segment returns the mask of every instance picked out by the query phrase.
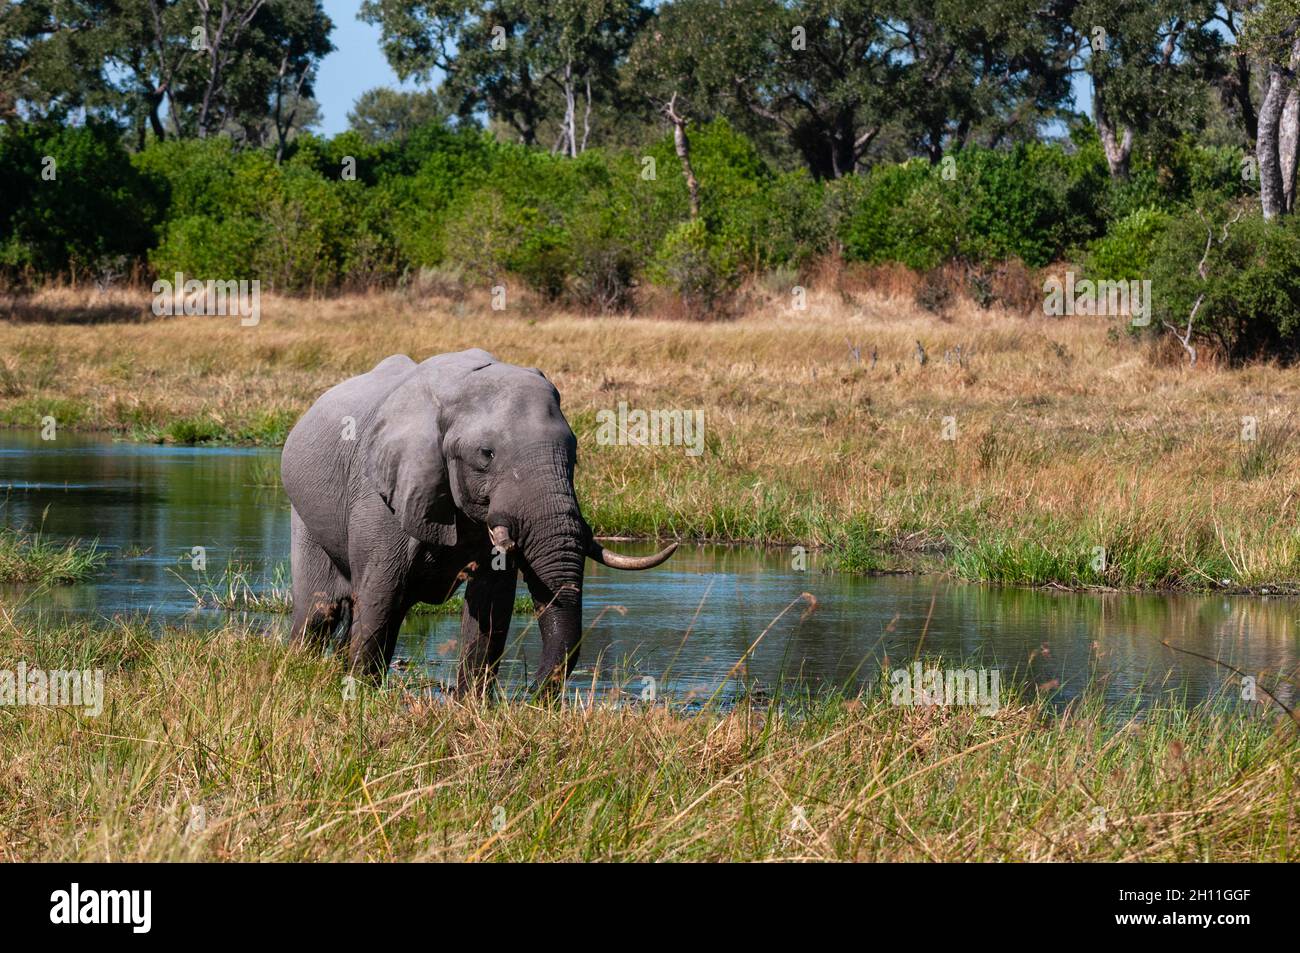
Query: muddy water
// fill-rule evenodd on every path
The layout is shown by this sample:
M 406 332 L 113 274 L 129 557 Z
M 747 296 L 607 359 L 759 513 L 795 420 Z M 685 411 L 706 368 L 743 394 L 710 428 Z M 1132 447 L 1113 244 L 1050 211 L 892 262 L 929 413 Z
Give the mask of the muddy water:
M 855 686 L 922 654 L 1027 679 L 1067 700 L 1092 687 L 1120 707 L 1183 698 L 1195 701 L 1222 690 L 1225 669 L 1168 649 L 1162 641 L 1230 663 L 1250 673 L 1294 675 L 1300 665 L 1300 603 L 1285 598 L 1047 592 L 959 584 L 937 576 L 854 577 L 821 572 L 814 556 L 805 572 L 794 569 L 789 552 L 713 546 L 683 547 L 665 567 L 629 575 L 591 566 L 586 588 L 587 624 L 579 681 L 621 682 L 640 692 L 653 677 L 658 691 L 697 698 L 734 691 L 740 682 L 767 692 L 794 681 L 813 688 Z M 279 487 L 262 485 L 278 468 L 278 451 L 138 445 L 62 434 L 54 443 L 11 431 L 0 436 L 0 521 L 62 537 L 94 538 L 112 554 L 105 569 L 88 583 L 57 588 L 28 600 L 32 609 L 110 617 L 115 614 L 146 615 L 158 624 L 220 625 L 226 615 L 218 610 L 197 611 L 188 586 L 204 582 L 191 565 L 193 547 L 203 546 L 210 580 L 235 561 L 267 584 L 288 559 L 288 508 Z M 454 674 L 458 617 L 424 615 L 407 620 L 398 650 L 401 665 L 445 680 Z M 502 673 L 520 682 L 535 665 L 540 645 L 526 618 L 517 618 Z M 259 618 L 268 629 L 283 629 L 284 617 Z M 1274 690 L 1290 705 L 1295 691 L 1284 686 Z M 653 547 L 629 544 L 623 550 L 642 553 Z

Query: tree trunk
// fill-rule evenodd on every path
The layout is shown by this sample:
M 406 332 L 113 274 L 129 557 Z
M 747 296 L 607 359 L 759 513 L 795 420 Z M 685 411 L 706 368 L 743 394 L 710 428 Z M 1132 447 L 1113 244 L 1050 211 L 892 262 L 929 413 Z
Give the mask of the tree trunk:
M 1121 133 L 1112 120 L 1105 99 L 1103 86 L 1094 79 L 1094 119 L 1107 161 L 1108 169 L 1112 179 L 1125 180 L 1129 179 L 1131 154 L 1133 143 L 1133 129 L 1125 127 Z
M 159 112 L 162 101 L 162 93 L 151 95 L 150 100 L 149 122 L 153 132 L 159 142 L 166 140 L 165 130 L 160 117 Z
M 1294 210 L 1295 202 L 1297 159 L 1300 155 L 1300 91 L 1293 76 L 1280 118 L 1278 136 L 1279 160 L 1284 212 L 1290 215 Z
M 576 124 L 576 97 L 573 84 L 572 65 L 571 58 L 566 64 L 564 86 L 566 106 L 565 121 L 569 146 L 568 152 L 571 158 L 576 158 L 578 152 L 577 147 Z
M 584 126 L 582 140 L 579 149 L 579 153 L 585 152 L 587 145 L 591 128 L 591 82 L 589 76 L 585 78 L 585 90 L 586 94 L 584 118 Z
M 286 52 L 282 58 L 276 81 L 275 94 L 274 121 L 277 136 L 276 165 L 282 164 L 286 135 L 283 123 L 283 83 L 288 63 L 288 56 Z
M 1268 220 L 1286 212 L 1285 206 L 1279 137 L 1281 121 L 1288 92 L 1287 69 L 1279 64 L 1272 64 L 1269 69 L 1266 90 L 1259 113 L 1257 147 L 1257 161 L 1260 179 L 1260 198 L 1263 217 Z
M 675 151 L 681 161 L 689 195 L 691 220 L 698 219 L 700 210 L 698 181 L 695 176 L 690 159 L 689 142 L 685 128 L 686 120 L 675 109 L 677 95 L 675 92 L 665 108 L 665 114 L 673 125 Z

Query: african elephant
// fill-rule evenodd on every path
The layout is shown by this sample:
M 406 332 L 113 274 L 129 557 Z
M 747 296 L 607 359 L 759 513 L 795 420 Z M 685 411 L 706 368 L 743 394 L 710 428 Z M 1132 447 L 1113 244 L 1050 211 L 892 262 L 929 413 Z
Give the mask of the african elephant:
M 381 680 L 391 660 L 401 622 L 415 602 L 443 603 L 466 581 L 458 691 L 491 686 L 508 635 L 518 575 L 522 574 L 537 610 L 543 649 L 535 686 L 554 692 L 572 669 L 579 651 L 585 558 L 621 569 L 646 569 L 664 562 L 676 544 L 651 557 L 632 558 L 603 550 L 580 512 L 573 485 L 577 441 L 561 411 L 558 391 L 539 370 L 502 363 L 481 349 L 435 356 L 418 364 L 405 355 L 395 355 L 324 393 L 291 430 L 283 449 L 282 481 L 291 503 L 292 638 L 323 649 L 343 623 L 348 625 L 347 652 L 351 671 Z

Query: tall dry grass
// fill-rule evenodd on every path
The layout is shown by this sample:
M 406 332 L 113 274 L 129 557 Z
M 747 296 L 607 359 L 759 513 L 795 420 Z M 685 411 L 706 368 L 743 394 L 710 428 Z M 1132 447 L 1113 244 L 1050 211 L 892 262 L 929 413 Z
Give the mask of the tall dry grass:
M 560 706 L 444 702 L 412 685 L 345 692 L 341 666 L 236 627 L 208 637 L 180 631 L 160 640 L 144 625 L 49 624 L 4 613 L 0 631 L 0 668 L 103 669 L 106 698 L 102 714 L 35 706 L 0 707 L 0 860 L 1008 860 L 1293 860 L 1298 822 L 1295 726 L 1261 711 L 1157 709 L 1143 721 L 1119 722 L 1088 706 L 1057 716 L 1040 704 L 1006 704 L 996 713 L 890 705 L 887 692 L 762 708 L 748 704 L 681 717 L 658 707 L 610 704 L 579 696 Z

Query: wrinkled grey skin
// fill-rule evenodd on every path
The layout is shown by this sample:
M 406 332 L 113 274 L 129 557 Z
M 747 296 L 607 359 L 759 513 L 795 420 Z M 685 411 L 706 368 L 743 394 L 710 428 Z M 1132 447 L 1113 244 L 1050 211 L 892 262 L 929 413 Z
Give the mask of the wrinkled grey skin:
M 577 442 L 561 411 L 558 392 L 540 371 L 502 363 L 478 349 L 433 357 L 419 364 L 402 354 L 387 358 L 368 373 L 343 382 L 322 395 L 290 432 L 282 454 L 282 478 L 292 506 L 293 637 L 323 648 L 343 622 L 349 622 L 347 653 L 352 672 L 380 680 L 391 662 L 400 625 L 414 602 L 443 603 L 466 580 L 459 690 L 484 689 L 493 681 L 509 629 L 518 575 L 522 573 L 536 607 L 543 646 L 536 684 L 550 690 L 561 684 L 576 662 L 581 631 L 585 557 L 601 555 L 581 514 L 572 486 Z M 610 556 L 634 564 L 619 568 L 647 568 L 653 561 Z

